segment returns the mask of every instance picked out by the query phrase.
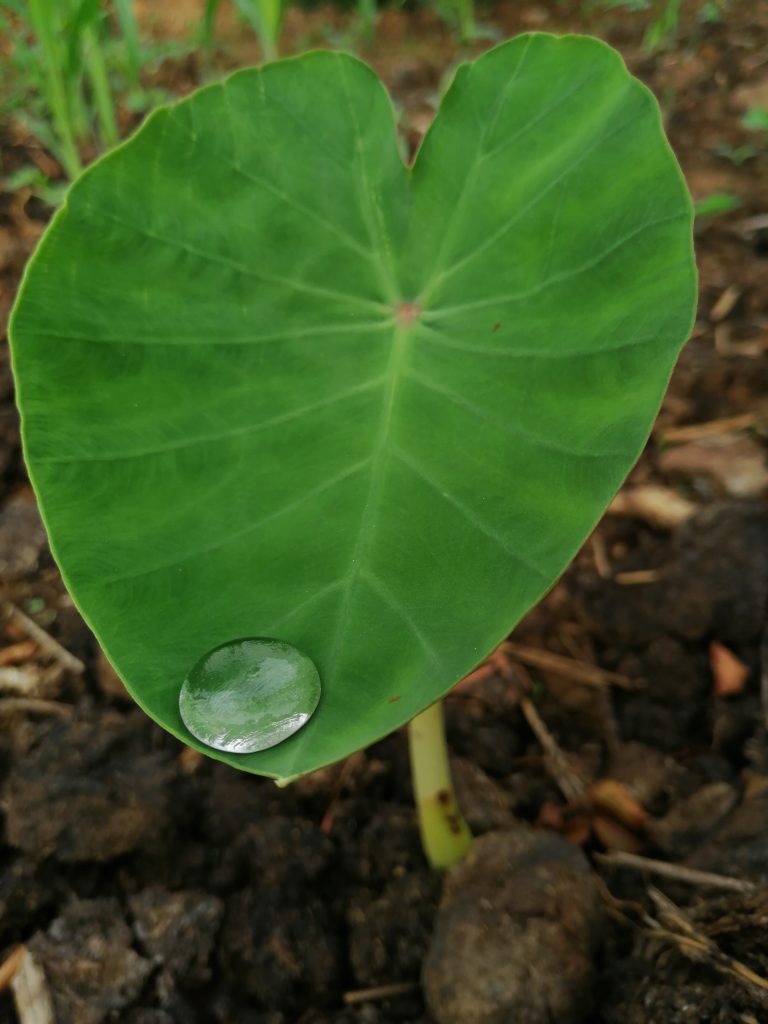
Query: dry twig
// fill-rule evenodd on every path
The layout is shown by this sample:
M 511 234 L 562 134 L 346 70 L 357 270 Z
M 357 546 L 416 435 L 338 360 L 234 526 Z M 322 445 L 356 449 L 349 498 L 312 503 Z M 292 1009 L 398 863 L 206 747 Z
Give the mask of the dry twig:
M 709 319 L 714 323 L 724 320 L 733 310 L 741 297 L 742 291 L 736 286 L 732 284 L 725 288 L 711 309 L 709 315 Z
M 650 569 L 646 570 L 637 570 L 620 572 L 614 575 L 614 582 L 623 586 L 627 586 L 646 585 L 657 582 L 662 578 L 662 571 L 658 569 Z
M 731 877 L 698 870 L 675 864 L 624 852 L 615 852 L 611 853 L 595 853 L 595 859 L 602 864 L 646 872 L 690 885 L 720 889 L 725 891 L 742 892 L 752 891 L 755 887 L 752 883 Z
M 529 697 L 521 696 L 519 704 L 527 722 L 545 752 L 545 763 L 549 772 L 568 802 L 582 800 L 585 795 L 585 786 L 571 765 L 568 758 L 552 735 Z
M 717 436 L 730 431 L 750 429 L 756 425 L 756 415 L 750 412 L 720 419 L 701 423 L 669 428 L 661 435 L 660 440 L 664 443 L 677 443 Z
M 591 544 L 595 568 L 599 576 L 603 579 L 610 579 L 612 575 L 611 567 L 604 539 L 599 534 L 594 533 L 591 538 Z
M 415 982 L 399 982 L 364 989 L 345 992 L 343 996 L 344 1004 L 350 1006 L 360 1004 L 365 1002 L 381 1000 L 418 991 L 419 985 Z
M 6 602 L 6 610 L 9 615 L 27 634 L 39 647 L 41 651 L 70 671 L 77 674 L 82 674 L 85 670 L 85 665 L 81 660 L 73 655 L 20 609 L 10 602 Z
M 671 488 L 653 484 L 624 487 L 614 498 L 607 510 L 607 514 L 640 518 L 661 529 L 673 529 L 691 517 L 697 510 L 696 504 L 688 500 Z
M 746 965 L 721 951 L 714 941 L 700 934 L 684 913 L 666 896 L 651 886 L 648 891 L 657 913 L 658 921 L 645 915 L 649 929 L 654 937 L 664 939 L 675 945 L 682 953 L 695 961 L 707 961 L 720 971 L 734 977 L 748 988 L 757 989 L 764 999 L 768 993 L 768 980 L 759 975 Z
M 514 660 L 531 667 L 554 673 L 575 682 L 590 686 L 601 687 L 608 685 L 614 685 L 627 689 L 634 689 L 638 687 L 637 683 L 624 675 L 600 668 L 589 663 L 511 641 L 505 641 L 499 649 Z
M 29 712 L 34 714 L 51 715 L 63 718 L 71 716 L 74 712 L 74 706 L 60 702 L 38 698 L 16 697 L 0 697 L 0 715 L 8 713 Z

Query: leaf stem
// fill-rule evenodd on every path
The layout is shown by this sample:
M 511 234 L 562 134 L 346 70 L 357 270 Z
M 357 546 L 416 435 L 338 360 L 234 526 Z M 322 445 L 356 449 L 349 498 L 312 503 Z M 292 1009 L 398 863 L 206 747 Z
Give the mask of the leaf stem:
M 414 793 L 417 807 L 422 844 L 426 855 L 433 868 L 440 869 L 449 867 L 461 860 L 468 851 L 472 842 L 471 833 L 458 807 L 451 778 L 445 734 L 442 701 L 438 701 L 413 719 L 409 726 L 409 744 Z

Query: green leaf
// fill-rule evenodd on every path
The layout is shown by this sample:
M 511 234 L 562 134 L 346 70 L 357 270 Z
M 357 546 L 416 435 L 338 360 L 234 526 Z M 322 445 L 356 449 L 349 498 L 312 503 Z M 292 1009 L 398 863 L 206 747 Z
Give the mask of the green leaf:
M 768 132 L 768 110 L 760 107 L 751 107 L 742 118 L 741 123 L 744 128 L 751 131 Z
M 274 636 L 306 651 L 321 671 L 323 700 L 306 728 L 264 753 L 220 758 L 247 770 L 285 778 L 333 762 L 398 727 L 447 691 L 489 652 L 564 570 L 640 453 L 692 318 L 695 299 L 691 204 L 650 93 L 629 75 L 618 55 L 595 39 L 534 34 L 513 39 L 459 69 L 411 171 L 399 159 L 390 98 L 371 69 L 346 54 L 316 53 L 242 72 L 150 117 L 134 137 L 88 170 L 71 190 L 28 268 L 11 326 L 26 456 L 57 560 L 78 605 L 136 699 L 159 723 L 195 747 L 178 714 L 178 693 L 188 669 L 209 649 L 237 637 Z
M 695 203 L 695 217 L 715 216 L 730 212 L 741 207 L 741 202 L 739 198 L 731 193 L 724 191 L 716 191 L 704 197 Z

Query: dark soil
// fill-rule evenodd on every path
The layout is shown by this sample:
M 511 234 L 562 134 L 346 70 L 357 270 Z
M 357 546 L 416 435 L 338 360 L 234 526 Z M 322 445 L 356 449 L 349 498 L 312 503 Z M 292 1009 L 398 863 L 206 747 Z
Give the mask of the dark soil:
M 651 57 L 640 46 L 650 15 L 554 1 L 481 10 L 479 19 L 505 36 L 524 29 L 589 30 L 615 44 L 662 101 L 670 136 L 696 199 L 720 190 L 739 197 L 739 210 L 696 222 L 702 300 L 693 338 L 683 353 L 648 448 L 621 495 L 625 506 L 607 515 L 555 590 L 514 632 L 515 642 L 619 674 L 613 685 L 586 686 L 568 672 L 522 667 L 520 648 L 509 648 L 446 701 L 459 793 L 475 833 L 490 833 L 444 886 L 423 860 L 411 798 L 405 735 L 400 734 L 284 790 L 201 757 L 156 728 L 126 697 L 64 590 L 45 542 L 21 460 L 6 346 L 0 349 L 0 584 L 7 614 L 0 624 L 0 767 L 4 805 L 0 859 L 0 963 L 23 943 L 43 972 L 59 1024 L 337 1024 L 430 1021 L 424 993 L 443 1022 L 650 1024 L 768 1021 L 768 633 L 768 513 L 765 450 L 768 413 L 768 139 L 740 127 L 747 108 L 768 105 L 768 5 L 733 2 L 720 22 L 703 22 L 690 2 L 671 45 Z M 355 47 L 378 68 L 402 108 L 402 129 L 413 148 L 433 115 L 443 75 L 462 52 L 449 32 L 427 11 L 390 10 L 382 15 L 374 40 Z M 9 311 L 22 268 L 51 211 L 24 190 L 0 195 L 0 318 Z M 350 14 L 290 11 L 286 33 L 288 50 L 350 38 Z M 619 862 L 624 853 L 727 876 L 720 883 L 651 876 Z M 154 71 L 156 83 L 182 93 L 200 81 L 203 61 L 193 54 Z M 7 170 L 43 157 L 21 127 L 8 123 L 0 131 Z M 222 65 L 249 63 L 259 58 L 250 37 L 224 16 Z M 179 33 L 194 4 L 153 5 L 153 32 Z M 22 610 L 84 664 L 84 671 L 37 640 L 7 602 Z M 8 980 L 0 965 L 0 1024 L 18 1020 Z M 531 706 L 558 749 L 544 750 L 531 727 Z M 496 983 L 502 1012 L 484 1009 L 482 993 Z M 755 153 L 737 164 L 732 153 L 747 143 Z

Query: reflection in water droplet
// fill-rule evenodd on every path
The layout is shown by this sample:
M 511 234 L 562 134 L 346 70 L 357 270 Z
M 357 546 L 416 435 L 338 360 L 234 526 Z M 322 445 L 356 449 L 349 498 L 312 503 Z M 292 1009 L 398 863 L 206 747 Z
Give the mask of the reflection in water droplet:
M 321 689 L 319 674 L 313 662 L 295 647 L 283 641 L 266 638 L 249 638 L 231 641 L 217 647 L 203 656 L 190 671 L 182 686 L 179 698 L 179 709 L 184 724 L 198 740 L 218 750 L 243 754 L 264 750 L 282 742 L 305 725 L 318 705 Z

